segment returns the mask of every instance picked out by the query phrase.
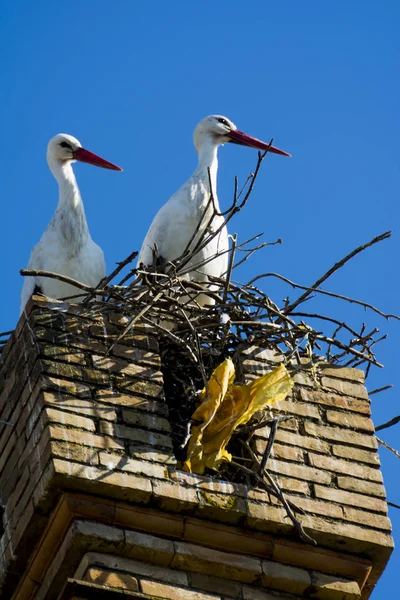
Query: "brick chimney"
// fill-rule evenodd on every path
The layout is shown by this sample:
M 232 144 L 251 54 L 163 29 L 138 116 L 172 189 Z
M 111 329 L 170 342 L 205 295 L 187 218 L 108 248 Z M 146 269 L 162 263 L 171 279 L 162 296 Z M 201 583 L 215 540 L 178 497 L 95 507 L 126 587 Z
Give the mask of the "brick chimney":
M 310 598 L 325 600 L 367 600 L 390 557 L 393 546 L 369 403 L 361 370 L 327 367 L 319 370 L 318 381 L 299 374 L 291 398 L 279 404 L 279 411 L 299 418 L 284 422 L 278 431 L 269 468 L 291 500 L 306 512 L 299 517 L 305 529 L 319 544 L 315 547 L 300 541 L 280 502 L 261 490 L 179 471 L 173 451 L 156 334 L 149 326 L 137 325 L 107 354 L 111 339 L 115 341 L 127 323 L 117 312 L 101 316 L 83 305 L 61 308 L 34 296 L 2 353 L 0 418 L 13 424 L 0 426 L 0 490 L 3 520 L 0 600 L 45 600 L 155 598 L 178 600 L 274 600 Z M 242 363 L 249 376 L 260 373 L 265 367 L 256 348 Z M 262 454 L 269 436 L 268 427 L 257 431 L 256 450 Z

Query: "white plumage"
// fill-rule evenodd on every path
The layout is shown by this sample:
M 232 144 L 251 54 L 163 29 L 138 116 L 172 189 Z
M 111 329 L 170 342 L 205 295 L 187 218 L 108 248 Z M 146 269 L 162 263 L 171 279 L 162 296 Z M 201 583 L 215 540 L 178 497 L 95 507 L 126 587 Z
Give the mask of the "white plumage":
M 119 167 L 84 149 L 75 137 L 65 134 L 59 134 L 50 140 L 47 151 L 47 160 L 50 168 L 59 185 L 59 202 L 54 215 L 43 234 L 38 244 L 33 248 L 27 268 L 31 270 L 44 270 L 68 276 L 90 286 L 96 286 L 105 275 L 105 263 L 103 251 L 91 238 L 80 193 L 71 164 L 77 160 L 101 167 L 121 171 Z M 25 277 L 21 297 L 21 313 L 34 290 L 52 298 L 59 299 L 82 292 L 78 288 L 51 278 L 37 277 Z
M 154 251 L 160 263 L 172 261 L 180 257 L 185 250 L 200 221 L 201 225 L 191 245 L 192 249 L 204 232 L 213 210 L 212 204 L 208 209 L 208 214 L 203 217 L 210 198 L 210 180 L 216 211 L 220 212 L 217 194 L 218 147 L 222 144 L 231 142 L 264 150 L 268 148 L 267 144 L 238 131 L 236 125 L 227 118 L 219 115 L 212 115 L 200 121 L 194 132 L 194 143 L 198 156 L 198 166 L 190 178 L 162 207 L 157 213 L 145 238 L 138 259 L 138 265 L 149 266 L 153 264 Z M 221 227 L 221 231 L 201 250 L 195 254 L 191 261 L 183 269 L 190 269 L 187 274 L 183 275 L 183 279 L 205 283 L 209 282 L 209 276 L 223 277 L 227 270 L 229 245 L 228 232 L 222 216 L 215 215 L 208 230 L 215 232 Z M 213 300 L 207 295 L 201 295 L 195 298 L 200 305 L 212 304 Z M 271 146 L 270 151 L 279 154 L 290 156 L 286 153 Z M 206 262 L 211 256 L 216 256 L 213 260 Z M 212 291 L 213 285 L 207 286 Z

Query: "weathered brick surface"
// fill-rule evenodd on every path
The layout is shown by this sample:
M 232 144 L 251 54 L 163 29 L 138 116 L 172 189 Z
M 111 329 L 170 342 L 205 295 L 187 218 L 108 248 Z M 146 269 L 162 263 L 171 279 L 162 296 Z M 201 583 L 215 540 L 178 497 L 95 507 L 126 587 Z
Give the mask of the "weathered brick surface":
M 127 518 L 131 528 L 122 533 L 95 520 L 79 528 L 79 544 L 103 536 L 103 541 L 88 550 L 126 552 L 108 561 L 88 562 L 79 577 L 91 583 L 162 595 L 166 598 L 202 600 L 214 599 L 267 600 L 305 595 L 328 600 L 361 600 L 357 582 L 329 575 L 329 561 L 321 562 L 322 574 L 307 565 L 306 552 L 297 551 L 280 563 L 274 548 L 276 537 L 298 539 L 280 501 L 260 489 L 181 472 L 173 455 L 168 410 L 163 391 L 157 338 L 147 325 L 135 325 L 122 340 L 115 342 L 129 322 L 129 317 L 114 312 L 104 316 L 85 306 L 48 310 L 44 299 L 37 299 L 22 319 L 3 354 L 0 372 L 0 419 L 10 420 L 14 427 L 0 426 L 0 498 L 5 507 L 5 533 L 1 546 L 3 565 L 0 577 L 5 577 L 16 548 L 33 548 L 38 541 L 32 532 L 44 530 L 48 517 L 63 489 L 114 501 L 112 524 Z M 315 377 L 306 371 L 297 372 L 295 388 L 289 398 L 271 407 L 270 413 L 291 415 L 290 420 L 280 423 L 267 467 L 292 502 L 305 512 L 300 521 L 323 547 L 370 558 L 375 566 L 366 590 L 371 589 L 391 551 L 390 529 L 368 399 L 361 371 L 323 366 Z M 257 375 L 268 371 L 281 359 L 264 350 L 255 349 L 242 366 Z M 253 449 L 262 456 L 270 434 L 269 425 L 255 431 Z M 265 536 L 250 547 L 246 541 L 239 545 L 230 538 L 237 529 Z M 161 512 L 163 517 L 128 515 L 129 511 L 118 506 L 122 502 Z M 70 563 L 64 561 L 69 551 L 66 545 L 64 558 L 59 552 L 49 571 L 55 575 Z M 141 520 L 160 528 L 161 538 L 143 532 Z M 48 580 L 37 597 L 45 598 L 52 585 Z M 197 520 L 213 524 L 214 534 L 198 525 Z M 299 568 L 297 561 L 304 559 L 306 566 Z
M 351 475 L 354 477 L 382 483 L 383 480 L 381 471 L 376 468 L 375 469 L 362 464 L 360 465 L 352 461 L 345 460 L 309 453 L 309 460 L 311 465 L 316 468 L 330 471 L 333 473 L 337 473 Z
M 299 395 L 302 401 L 316 403 L 331 408 L 343 409 L 347 411 L 364 414 L 369 416 L 371 413 L 369 399 L 360 399 L 344 396 L 321 390 L 311 390 L 303 388 L 299 388 Z
M 368 418 L 361 416 L 352 414 L 342 411 L 326 410 L 326 417 L 329 424 L 333 424 L 338 425 L 342 427 L 346 427 L 357 430 L 370 432 L 374 432 L 374 427 L 372 421 Z

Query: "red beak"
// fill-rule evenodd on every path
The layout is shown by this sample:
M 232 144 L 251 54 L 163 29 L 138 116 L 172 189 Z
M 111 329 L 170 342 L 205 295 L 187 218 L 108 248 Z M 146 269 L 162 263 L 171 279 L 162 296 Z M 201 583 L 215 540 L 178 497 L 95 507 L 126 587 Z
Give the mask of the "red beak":
M 231 130 L 227 135 L 231 138 L 231 142 L 237 144 L 259 149 L 260 150 L 269 150 L 269 152 L 277 154 L 284 156 L 291 157 L 291 155 L 286 152 L 259 140 L 242 132 L 238 130 Z
M 74 159 L 83 162 L 91 164 L 95 166 L 112 170 L 121 171 L 123 170 L 112 163 L 107 161 L 99 156 L 81 147 L 72 152 Z

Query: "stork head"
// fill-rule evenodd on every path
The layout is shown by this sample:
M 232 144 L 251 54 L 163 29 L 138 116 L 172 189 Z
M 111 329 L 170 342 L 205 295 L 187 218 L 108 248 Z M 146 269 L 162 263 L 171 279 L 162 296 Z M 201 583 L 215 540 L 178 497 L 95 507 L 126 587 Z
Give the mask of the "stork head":
M 113 170 L 122 171 L 121 168 L 109 162 L 97 155 L 83 148 L 80 142 L 73 136 L 66 134 L 58 134 L 49 141 L 47 152 L 47 159 L 50 165 L 54 163 L 54 162 L 63 163 L 79 161 L 88 163 L 100 167 Z
M 266 151 L 268 148 L 270 152 L 290 157 L 291 155 L 286 152 L 242 132 L 238 130 L 235 124 L 229 119 L 221 115 L 211 115 L 201 120 L 195 129 L 193 134 L 196 150 L 198 150 L 207 139 L 217 146 L 226 143 L 233 143 Z

